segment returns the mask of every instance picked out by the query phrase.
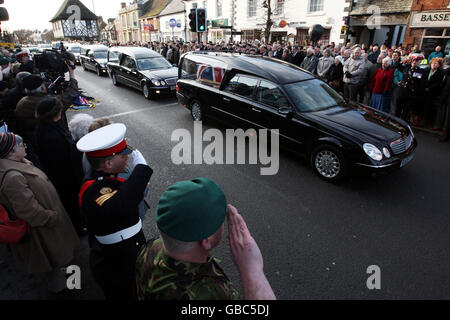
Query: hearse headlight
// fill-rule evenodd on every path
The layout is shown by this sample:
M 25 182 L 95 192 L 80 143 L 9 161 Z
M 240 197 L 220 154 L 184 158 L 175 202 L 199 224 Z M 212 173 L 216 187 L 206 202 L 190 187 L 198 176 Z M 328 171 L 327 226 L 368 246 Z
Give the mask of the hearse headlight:
M 165 81 L 161 81 L 160 84 L 161 82 L 161 86 L 165 86 L 166 85 Z
M 161 82 L 157 80 L 151 80 L 152 83 L 156 86 L 160 86 L 161 84 Z
M 374 160 L 379 161 L 380 161 L 383 159 L 383 155 L 381 151 L 375 146 L 371 144 L 367 143 L 363 145 L 363 148 L 365 152 L 368 156 Z
M 390 152 L 389 151 L 385 146 L 383 149 L 383 153 L 386 158 L 390 158 L 391 156 Z

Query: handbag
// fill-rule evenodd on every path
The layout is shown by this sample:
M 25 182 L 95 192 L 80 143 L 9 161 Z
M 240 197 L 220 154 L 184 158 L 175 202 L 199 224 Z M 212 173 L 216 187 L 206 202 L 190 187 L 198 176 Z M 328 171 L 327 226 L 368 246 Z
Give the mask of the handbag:
M 11 214 L 8 213 L 8 211 L 4 205 L 0 204 L 0 244 L 15 244 L 20 242 L 26 239 L 28 234 L 30 230 L 30 225 L 22 219 L 14 219 Z M 0 185 L 3 184 L 3 181 L 7 173 L 11 171 L 18 171 L 16 170 L 7 170 L 4 175 Z

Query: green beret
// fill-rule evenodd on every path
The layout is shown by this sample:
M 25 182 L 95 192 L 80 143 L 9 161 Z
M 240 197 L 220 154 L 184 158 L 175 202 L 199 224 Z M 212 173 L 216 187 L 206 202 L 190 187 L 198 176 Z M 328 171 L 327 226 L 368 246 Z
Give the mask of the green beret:
M 225 221 L 227 204 L 225 195 L 219 186 L 211 180 L 204 178 L 197 178 L 190 181 L 185 181 L 179 182 L 168 188 L 159 201 L 156 213 L 156 220 L 158 228 L 164 233 L 177 240 L 185 242 L 194 242 L 203 240 L 211 236 L 217 232 Z

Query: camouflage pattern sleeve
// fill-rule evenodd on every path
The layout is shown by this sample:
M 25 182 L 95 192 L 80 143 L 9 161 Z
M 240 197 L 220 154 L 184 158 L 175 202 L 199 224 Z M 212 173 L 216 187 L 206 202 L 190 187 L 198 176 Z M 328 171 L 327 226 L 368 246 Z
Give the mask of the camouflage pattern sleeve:
M 161 239 L 157 239 L 143 248 L 138 256 L 136 267 L 136 279 L 138 299 L 143 300 L 239 300 L 239 294 L 218 264 L 213 258 L 209 258 L 206 263 L 191 263 L 175 260 L 163 253 Z

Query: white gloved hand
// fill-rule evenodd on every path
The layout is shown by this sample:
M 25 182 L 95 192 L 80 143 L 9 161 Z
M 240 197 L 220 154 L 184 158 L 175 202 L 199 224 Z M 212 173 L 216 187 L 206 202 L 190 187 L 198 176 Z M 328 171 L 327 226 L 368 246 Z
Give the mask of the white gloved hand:
M 133 168 L 140 164 L 145 165 L 147 165 L 147 163 L 142 154 L 139 150 L 136 150 L 132 152 L 133 164 Z

